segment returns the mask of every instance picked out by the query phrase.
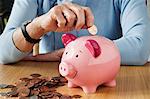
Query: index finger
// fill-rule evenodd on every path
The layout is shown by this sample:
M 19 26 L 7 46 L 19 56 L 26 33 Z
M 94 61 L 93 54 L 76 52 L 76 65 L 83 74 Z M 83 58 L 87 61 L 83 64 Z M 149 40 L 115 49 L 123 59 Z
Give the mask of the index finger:
M 90 27 L 94 25 L 94 16 L 90 8 L 88 7 L 81 7 L 84 9 L 86 18 L 86 23 L 87 27 Z

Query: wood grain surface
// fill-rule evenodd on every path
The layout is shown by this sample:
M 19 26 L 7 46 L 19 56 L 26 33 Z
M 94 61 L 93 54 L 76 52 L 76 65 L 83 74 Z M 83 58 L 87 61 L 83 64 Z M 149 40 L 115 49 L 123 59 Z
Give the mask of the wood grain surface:
M 117 86 L 113 88 L 106 87 L 102 86 L 99 86 L 96 93 L 92 94 L 86 94 L 80 89 L 82 88 L 67 88 L 67 86 L 61 87 L 56 90 L 64 94 L 75 95 L 75 94 L 79 94 L 83 97 L 80 99 L 150 99 L 150 63 L 148 63 L 144 66 L 121 66 L 121 67 L 120 71 L 116 79 L 117 81 Z M 58 71 L 58 67 L 59 63 L 55 62 L 33 62 L 23 61 L 18 63 L 9 65 L 0 65 L 0 84 L 4 83 L 7 84 L 13 84 L 18 81 L 20 77 L 28 77 L 30 74 L 35 73 L 39 73 L 43 75 L 44 76 L 48 76 L 48 75 L 52 76 L 56 76 L 59 75 Z M 2 99 L 1 96 L 0 99 Z

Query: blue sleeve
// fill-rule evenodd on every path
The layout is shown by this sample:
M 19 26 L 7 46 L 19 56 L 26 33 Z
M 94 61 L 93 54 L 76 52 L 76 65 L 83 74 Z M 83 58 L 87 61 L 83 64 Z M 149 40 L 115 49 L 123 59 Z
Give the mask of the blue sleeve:
M 120 18 L 122 30 L 123 35 L 122 38 L 119 39 L 114 41 L 118 47 L 120 51 L 121 55 L 121 63 L 125 65 L 143 65 L 147 62 L 149 54 L 150 54 L 150 24 L 147 11 L 147 7 L 145 3 L 145 0 L 119 0 L 118 5 L 121 15 L 120 13 Z
M 21 26 L 21 24 L 25 21 L 30 20 L 36 17 L 37 13 L 38 3 L 37 5 L 37 0 L 15 0 L 12 10 L 9 20 L 4 31 L 0 37 L 0 63 L 2 64 L 6 64 L 15 62 L 22 59 L 24 57 L 30 53 L 26 53 L 22 52 L 16 48 L 16 47 L 13 42 L 12 37 L 13 34 L 16 29 Z

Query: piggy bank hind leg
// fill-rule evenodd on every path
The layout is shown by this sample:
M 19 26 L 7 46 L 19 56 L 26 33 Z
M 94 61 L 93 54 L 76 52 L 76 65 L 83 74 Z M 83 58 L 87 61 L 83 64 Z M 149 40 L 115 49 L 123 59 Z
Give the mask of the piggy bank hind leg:
M 70 81 L 68 81 L 68 87 L 70 88 L 79 87 L 76 85 Z
M 111 87 L 115 87 L 116 85 L 116 80 L 115 79 L 113 80 L 103 84 L 106 86 Z
M 88 94 L 89 93 L 95 93 L 97 88 L 97 86 L 82 86 L 84 87 L 80 87 L 82 88 L 84 92 Z

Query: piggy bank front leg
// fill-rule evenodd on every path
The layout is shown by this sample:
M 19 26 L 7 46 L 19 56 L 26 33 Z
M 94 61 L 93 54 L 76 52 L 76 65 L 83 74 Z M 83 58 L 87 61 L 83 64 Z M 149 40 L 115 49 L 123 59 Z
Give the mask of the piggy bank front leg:
M 68 81 L 68 87 L 70 88 L 79 87 L 76 85 L 70 81 Z
M 116 85 L 116 80 L 115 79 L 111 81 L 103 84 L 106 86 L 111 87 L 115 87 Z
M 85 93 L 89 94 L 90 93 L 95 93 L 97 88 L 97 86 L 85 86 L 81 87 Z

